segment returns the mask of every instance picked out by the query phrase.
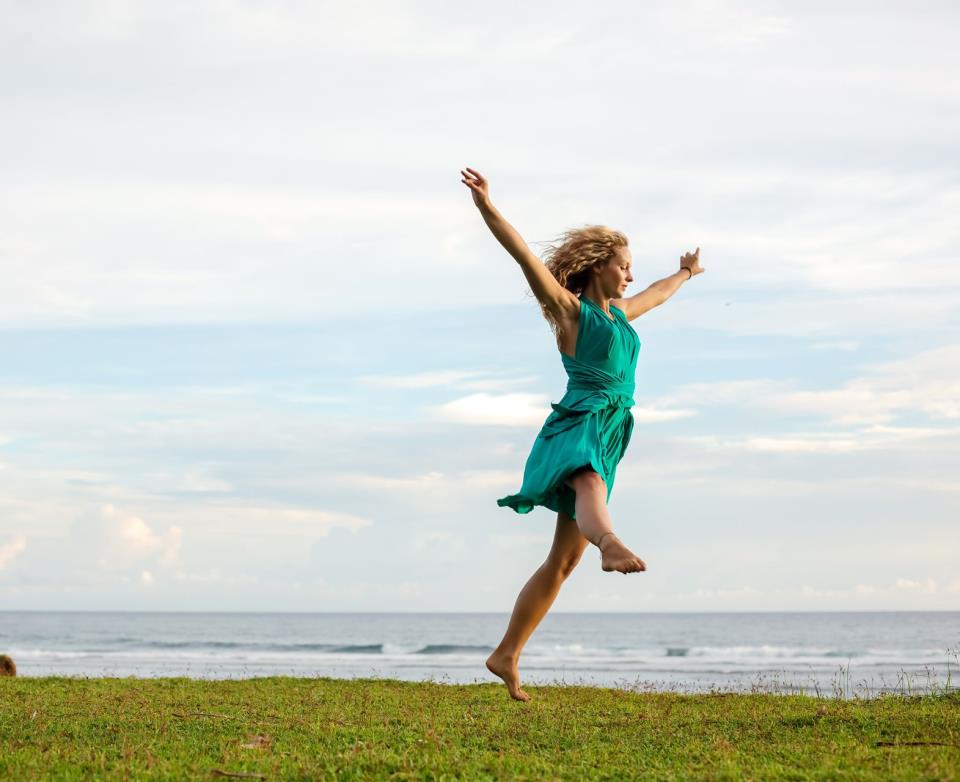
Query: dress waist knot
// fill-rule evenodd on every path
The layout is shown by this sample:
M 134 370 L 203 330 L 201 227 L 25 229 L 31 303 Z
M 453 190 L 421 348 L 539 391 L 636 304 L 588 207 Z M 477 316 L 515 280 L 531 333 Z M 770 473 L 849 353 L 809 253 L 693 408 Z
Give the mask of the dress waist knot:
M 570 379 L 567 385 L 567 391 L 582 391 L 605 392 L 613 396 L 632 398 L 635 389 L 635 381 L 627 379 L 610 381 L 608 380 L 599 382 Z

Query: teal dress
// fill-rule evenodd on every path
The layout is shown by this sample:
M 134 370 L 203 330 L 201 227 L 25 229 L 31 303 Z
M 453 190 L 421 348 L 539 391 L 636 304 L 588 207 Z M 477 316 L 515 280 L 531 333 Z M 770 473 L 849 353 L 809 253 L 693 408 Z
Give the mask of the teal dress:
M 498 506 L 507 506 L 524 515 L 538 505 L 575 517 L 575 492 L 563 482 L 575 470 L 588 465 L 604 479 L 609 502 L 618 465 L 630 441 L 634 423 L 630 408 L 634 405 L 635 371 L 641 341 L 623 311 L 613 305 L 609 305 L 614 317 L 610 319 L 601 307 L 582 295 L 574 359 L 561 352 L 561 359 L 568 376 L 566 392 L 559 403 L 551 403 L 552 409 L 536 438 L 525 464 L 522 485 L 518 493 L 497 499 Z

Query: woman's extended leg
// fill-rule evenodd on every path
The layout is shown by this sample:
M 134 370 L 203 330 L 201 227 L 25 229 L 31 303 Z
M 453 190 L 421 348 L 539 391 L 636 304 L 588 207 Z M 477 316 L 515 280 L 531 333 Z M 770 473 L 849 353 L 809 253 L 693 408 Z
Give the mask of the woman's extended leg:
M 575 521 L 568 515 L 561 512 L 558 516 L 553 544 L 546 560 L 529 579 L 517 598 L 505 635 L 497 648 L 486 661 L 487 668 L 505 681 L 512 698 L 525 701 L 530 698 L 519 686 L 518 662 L 521 650 L 534 630 L 553 603 L 563 583 L 577 565 L 588 543 L 581 533 Z
M 602 556 L 601 568 L 605 571 L 634 572 L 646 570 L 645 563 L 624 545 L 620 539 L 614 534 L 606 502 L 607 496 L 606 485 L 602 477 L 591 468 L 581 468 L 570 476 L 566 482 L 576 493 L 575 505 L 576 521 L 583 536 L 601 550 Z

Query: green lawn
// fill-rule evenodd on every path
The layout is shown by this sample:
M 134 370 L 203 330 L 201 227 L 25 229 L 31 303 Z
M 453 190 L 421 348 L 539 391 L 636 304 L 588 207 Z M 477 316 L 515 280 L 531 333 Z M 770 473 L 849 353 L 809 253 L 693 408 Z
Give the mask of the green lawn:
M 524 685 L 532 701 L 512 702 L 501 684 L 460 685 L 375 679 L 352 680 L 279 677 L 233 680 L 20 677 L 0 679 L 0 779 L 227 779 L 220 773 L 254 775 L 239 778 L 306 780 L 454 779 L 847 780 L 960 780 L 960 693 L 839 700 L 795 695 L 641 693 L 594 687 Z

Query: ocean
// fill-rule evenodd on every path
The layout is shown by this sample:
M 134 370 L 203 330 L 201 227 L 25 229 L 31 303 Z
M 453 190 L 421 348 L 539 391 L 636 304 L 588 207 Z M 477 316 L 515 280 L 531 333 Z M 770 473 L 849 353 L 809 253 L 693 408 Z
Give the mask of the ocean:
M 647 691 L 774 691 L 862 697 L 889 691 L 919 693 L 960 684 L 960 612 L 796 613 L 549 613 L 526 645 L 520 660 L 521 684 L 577 684 Z M 500 682 L 484 668 L 484 661 L 502 637 L 509 613 L 242 613 L 140 612 L 0 612 L 0 651 L 13 657 L 20 676 L 247 678 L 278 675 L 308 677 L 383 678 L 450 683 Z

